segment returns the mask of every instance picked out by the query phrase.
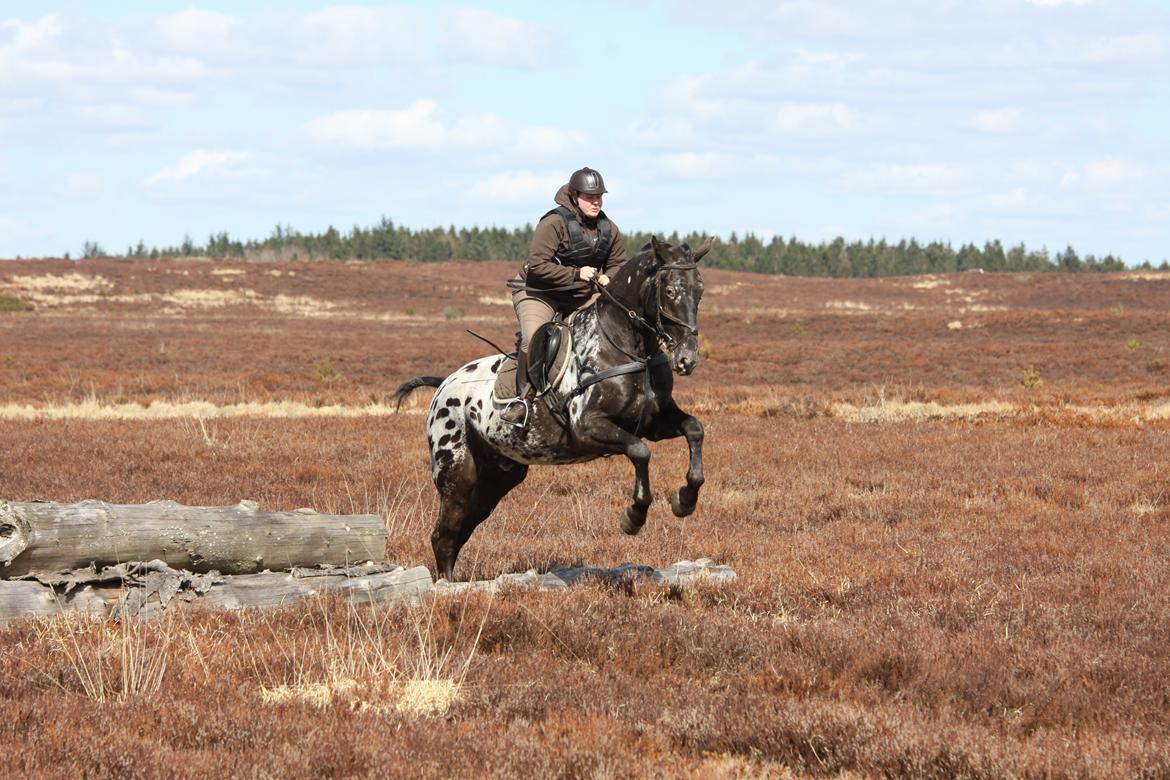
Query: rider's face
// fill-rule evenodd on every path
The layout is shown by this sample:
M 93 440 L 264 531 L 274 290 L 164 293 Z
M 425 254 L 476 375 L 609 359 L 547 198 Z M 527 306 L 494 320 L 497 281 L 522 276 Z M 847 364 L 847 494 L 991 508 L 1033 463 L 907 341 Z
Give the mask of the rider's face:
M 578 193 L 576 202 L 582 213 L 588 218 L 596 218 L 602 209 L 602 194 L 594 194 Z

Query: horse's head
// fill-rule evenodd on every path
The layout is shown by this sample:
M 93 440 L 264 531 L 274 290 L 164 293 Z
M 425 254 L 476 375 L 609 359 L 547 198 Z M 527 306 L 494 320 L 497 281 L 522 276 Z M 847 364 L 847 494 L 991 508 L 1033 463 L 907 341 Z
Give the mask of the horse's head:
M 713 239 L 708 236 L 698 248 L 693 250 L 685 243 L 675 247 L 652 236 L 650 243 L 652 254 L 648 271 L 647 299 L 643 301 L 645 313 L 656 328 L 660 339 L 671 353 L 671 370 L 683 376 L 693 372 L 699 361 L 698 334 L 698 308 L 703 290 L 703 282 L 698 269 L 698 262 L 711 248 Z

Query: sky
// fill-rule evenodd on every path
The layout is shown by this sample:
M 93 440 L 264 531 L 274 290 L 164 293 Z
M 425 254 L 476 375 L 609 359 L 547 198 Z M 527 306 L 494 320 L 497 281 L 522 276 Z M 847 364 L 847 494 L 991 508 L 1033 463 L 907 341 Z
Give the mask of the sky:
M 384 217 L 415 229 L 449 225 L 518 227 L 538 220 L 573 169 L 590 165 L 606 177 L 606 213 L 625 230 L 795 237 L 803 241 L 884 239 L 1016 244 L 1121 258 L 1131 265 L 1170 259 L 1170 0 L 743 0 L 718 7 L 708 1 L 376 3 L 115 1 L 60 3 L 7 0 L 0 7 L 0 258 L 78 255 L 89 240 L 116 254 L 135 244 L 170 246 L 224 231 L 237 239 L 264 238 L 280 223 L 304 232 L 372 226 Z

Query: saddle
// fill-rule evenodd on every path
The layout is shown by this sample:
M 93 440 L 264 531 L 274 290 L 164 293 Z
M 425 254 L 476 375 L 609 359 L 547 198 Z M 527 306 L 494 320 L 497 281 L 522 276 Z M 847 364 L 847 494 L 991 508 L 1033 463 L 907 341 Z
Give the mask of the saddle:
M 528 363 L 529 380 L 533 386 L 538 397 L 544 396 L 557 386 L 565 371 L 572 351 L 570 326 L 561 320 L 555 319 L 539 327 L 530 341 Z M 516 398 L 516 362 L 514 354 L 509 354 L 499 368 L 494 389 L 494 399 L 503 402 Z

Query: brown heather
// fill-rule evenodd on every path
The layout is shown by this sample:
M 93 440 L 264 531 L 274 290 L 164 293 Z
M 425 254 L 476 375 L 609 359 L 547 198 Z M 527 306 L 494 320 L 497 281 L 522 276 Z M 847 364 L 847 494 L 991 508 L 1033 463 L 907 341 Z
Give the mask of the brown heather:
M 617 519 L 633 480 L 624 459 L 533 472 L 472 539 L 460 561 L 461 575 L 477 578 L 565 563 L 663 565 L 704 555 L 734 567 L 738 583 L 674 591 L 646 584 L 450 598 L 426 607 L 426 644 L 467 668 L 450 708 L 430 715 L 377 704 L 392 681 L 367 678 L 363 695 L 264 703 L 265 689 L 329 678 L 330 647 L 420 653 L 419 610 L 381 606 L 355 623 L 353 607 L 334 602 L 303 604 L 268 614 L 191 611 L 138 627 L 143 658 L 166 656 L 158 688 L 117 694 L 133 663 L 118 660 L 119 627 L 102 623 L 25 621 L 0 629 L 0 775 L 36 777 L 675 776 L 1170 777 L 1170 418 L 1170 279 L 1103 276 L 994 274 L 841 281 L 768 277 L 709 271 L 701 321 L 710 357 L 677 387 L 682 404 L 700 410 L 707 430 L 707 480 L 696 516 L 676 521 L 665 502 L 686 468 L 681 442 L 654 444 L 651 477 L 659 500 L 639 537 L 621 535 Z M 515 327 L 502 297 L 506 264 L 97 262 L 4 262 L 0 292 L 35 304 L 35 310 L 0 314 L 0 497 L 228 505 L 249 497 L 269 508 L 381 513 L 391 530 L 387 560 L 431 565 L 428 535 L 436 506 L 422 431 L 425 391 L 400 415 L 151 419 L 6 417 L 3 408 L 206 401 L 217 404 L 296 402 L 308 407 L 381 405 L 411 375 L 444 372 L 485 351 L 464 327 L 505 344 Z M 115 694 L 96 702 L 77 675 L 77 660 L 102 667 Z M 1033 367 L 1044 384 L 1026 389 L 1019 379 Z M 955 411 L 905 416 L 906 407 Z M 314 369 L 325 361 L 335 370 L 329 382 Z

